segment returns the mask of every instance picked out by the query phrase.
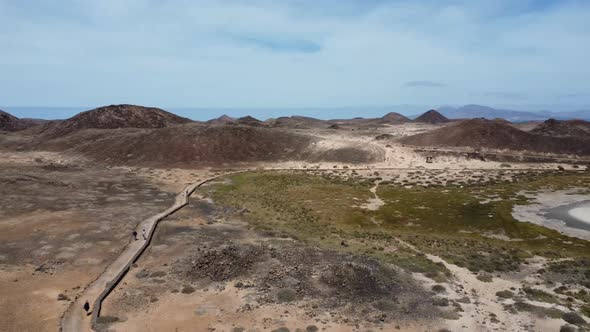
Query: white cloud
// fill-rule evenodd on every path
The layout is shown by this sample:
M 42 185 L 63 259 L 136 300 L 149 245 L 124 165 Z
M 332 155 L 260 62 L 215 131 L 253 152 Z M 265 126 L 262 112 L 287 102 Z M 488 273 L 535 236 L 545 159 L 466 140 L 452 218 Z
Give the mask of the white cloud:
M 117 102 L 130 102 L 167 106 L 222 106 L 245 107 L 276 106 L 323 106 L 413 104 L 501 103 L 506 98 L 488 91 L 501 91 L 504 96 L 514 93 L 526 95 L 522 102 L 553 103 L 555 97 L 589 85 L 590 69 L 585 63 L 590 56 L 590 6 L 583 3 L 571 1 L 545 8 L 534 8 L 535 2 L 502 0 L 482 3 L 471 1 L 355 1 L 351 0 L 299 1 L 200 1 L 110 0 L 96 1 L 74 0 L 40 0 L 33 2 L 0 2 L 0 72 L 0 104 L 95 105 Z M 404 82 L 425 80 L 447 84 L 446 89 L 407 89 Z M 586 95 L 566 100 L 573 105 L 589 105 L 590 101 Z

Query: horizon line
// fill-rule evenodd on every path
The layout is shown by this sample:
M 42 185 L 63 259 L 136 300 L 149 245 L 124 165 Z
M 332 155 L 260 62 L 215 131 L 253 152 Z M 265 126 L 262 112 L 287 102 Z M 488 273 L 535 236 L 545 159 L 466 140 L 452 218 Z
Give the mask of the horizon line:
M 542 112 L 546 111 L 555 112 L 584 111 L 590 111 L 590 105 L 580 106 L 573 106 L 556 110 L 549 110 L 557 105 L 540 107 L 535 104 L 518 106 L 517 105 L 509 106 L 494 106 L 490 104 L 469 103 L 465 104 L 442 104 L 436 107 L 429 106 L 422 104 L 399 104 L 377 105 L 360 105 L 338 106 L 243 106 L 159 106 L 148 104 L 124 103 L 109 103 L 98 106 L 57 106 L 35 105 L 0 105 L 0 109 L 6 109 L 11 108 L 15 109 L 30 108 L 59 109 L 81 109 L 92 110 L 98 108 L 114 105 L 130 105 L 146 107 L 160 108 L 164 110 L 169 109 L 187 110 L 192 109 L 215 110 L 221 110 L 225 109 L 230 110 L 321 110 L 354 109 L 358 108 L 377 109 L 381 109 L 395 107 L 421 107 L 427 110 L 437 110 L 443 108 L 459 108 L 467 106 L 477 106 L 488 107 L 498 110 L 530 112 Z

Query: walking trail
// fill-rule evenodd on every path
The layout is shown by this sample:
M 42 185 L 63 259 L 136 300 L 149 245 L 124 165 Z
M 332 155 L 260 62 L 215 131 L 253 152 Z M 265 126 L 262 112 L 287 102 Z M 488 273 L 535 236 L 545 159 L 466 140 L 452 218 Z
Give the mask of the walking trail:
M 66 332 L 92 331 L 100 313 L 102 302 L 119 283 L 149 245 L 159 222 L 188 204 L 188 197 L 200 186 L 219 177 L 241 172 L 237 171 L 209 178 L 186 187 L 176 196 L 174 204 L 168 209 L 141 222 L 136 229 L 139 239 L 130 243 L 124 250 L 106 269 L 95 281 L 88 285 L 72 305 L 67 310 L 61 320 L 61 331 Z M 465 285 L 454 294 L 456 297 L 463 296 L 463 289 L 473 289 L 478 290 L 482 293 L 487 293 L 505 289 L 509 286 L 517 286 L 512 284 L 484 284 L 468 271 L 448 263 L 436 256 L 428 255 L 431 260 L 442 263 Z M 456 322 L 463 327 L 477 328 L 477 319 L 483 320 L 487 317 L 488 311 L 500 316 L 502 312 L 495 303 L 484 303 L 482 307 L 475 310 L 468 310 L 471 312 L 470 319 L 463 319 Z M 372 208 L 378 207 L 382 202 L 376 194 L 377 185 L 372 190 L 376 197 L 367 204 Z M 87 300 L 91 305 L 91 314 L 87 315 L 82 308 Z M 419 253 L 418 249 L 398 239 L 400 243 Z M 143 240 L 141 235 L 145 228 L 147 240 Z M 524 322 L 509 322 L 514 326 L 519 326 Z M 478 304 L 482 303 L 480 296 Z M 387 170 L 387 168 L 380 168 L 380 170 Z
M 186 187 L 176 196 L 174 204 L 166 210 L 145 220 L 138 224 L 136 230 L 138 234 L 138 240 L 131 242 L 115 260 L 106 269 L 94 282 L 87 286 L 77 299 L 68 309 L 62 318 L 61 323 L 61 331 L 66 332 L 71 332 L 92 331 L 97 318 L 100 314 L 102 302 L 123 278 L 129 270 L 134 262 L 138 259 L 150 243 L 156 228 L 159 222 L 188 204 L 188 197 L 199 187 L 215 178 L 212 177 Z M 85 301 L 89 302 L 91 306 L 91 313 L 87 316 L 83 309 Z M 144 228 L 146 231 L 146 236 L 147 240 L 144 240 L 141 235 Z

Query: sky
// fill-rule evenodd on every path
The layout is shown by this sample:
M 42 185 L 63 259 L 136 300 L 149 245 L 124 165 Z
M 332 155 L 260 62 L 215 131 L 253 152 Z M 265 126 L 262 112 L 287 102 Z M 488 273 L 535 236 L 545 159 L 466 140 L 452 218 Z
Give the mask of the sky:
M 302 109 L 382 107 L 408 105 L 406 109 L 430 108 L 445 105 L 477 104 L 525 110 L 573 110 L 590 108 L 590 1 L 584 0 L 295 0 L 100 0 L 0 0 L 0 109 L 21 106 L 76 107 L 88 109 L 108 104 L 129 103 L 173 109 L 183 108 Z

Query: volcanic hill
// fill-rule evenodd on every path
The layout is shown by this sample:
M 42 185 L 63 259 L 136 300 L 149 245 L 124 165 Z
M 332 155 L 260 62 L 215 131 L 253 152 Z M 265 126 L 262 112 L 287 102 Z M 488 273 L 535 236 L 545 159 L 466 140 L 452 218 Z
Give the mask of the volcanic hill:
M 106 106 L 80 113 L 73 117 L 63 121 L 55 121 L 46 125 L 43 131 L 47 135 L 52 137 L 66 135 L 78 130 L 89 129 L 106 129 L 129 128 L 163 128 L 192 122 L 192 120 L 175 115 L 158 108 L 145 107 L 141 106 L 123 104 Z
M 0 110 L 0 130 L 11 131 L 11 132 L 24 130 L 33 126 L 39 124 L 39 121 L 30 119 L 20 119 L 4 111 Z
M 544 122 L 540 124 L 531 131 L 533 133 L 549 136 L 556 137 L 567 137 L 590 138 L 590 122 L 582 120 L 571 120 L 561 121 L 553 119 L 549 119 Z
M 382 122 L 387 123 L 391 123 L 395 124 L 402 123 L 411 122 L 411 120 L 403 115 L 399 113 L 394 112 L 390 112 L 385 115 L 381 118 Z
M 307 128 L 324 126 L 328 125 L 326 121 L 310 117 L 302 116 L 286 116 L 282 117 L 279 117 L 275 119 L 270 119 L 265 122 L 274 127 L 300 128 Z
M 423 146 L 437 146 L 482 148 L 549 153 L 584 155 L 590 155 L 590 141 L 586 139 L 569 137 L 551 137 L 522 131 L 511 126 L 497 121 L 480 119 L 473 119 L 460 122 L 447 127 L 420 134 L 402 138 L 400 142 L 410 145 Z
M 86 130 L 74 132 L 66 137 L 60 137 L 37 143 L 33 148 L 54 151 L 66 151 L 77 152 L 98 161 L 103 161 L 112 164 L 182 165 L 203 164 L 216 164 L 228 162 L 251 162 L 301 158 L 311 141 L 307 136 L 269 128 L 231 125 L 215 126 L 205 124 L 195 123 L 182 126 L 148 129 L 125 128 L 112 130 Z
M 213 124 L 225 124 L 234 122 L 235 120 L 234 118 L 224 114 L 224 115 L 221 116 L 217 118 L 206 121 L 206 123 Z
M 246 116 L 239 118 L 233 123 L 237 124 L 249 126 L 254 126 L 256 127 L 265 125 L 263 122 L 251 116 Z
M 413 121 L 415 122 L 433 124 L 448 123 L 450 120 L 435 110 L 429 110 L 418 117 Z

